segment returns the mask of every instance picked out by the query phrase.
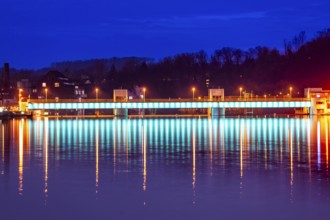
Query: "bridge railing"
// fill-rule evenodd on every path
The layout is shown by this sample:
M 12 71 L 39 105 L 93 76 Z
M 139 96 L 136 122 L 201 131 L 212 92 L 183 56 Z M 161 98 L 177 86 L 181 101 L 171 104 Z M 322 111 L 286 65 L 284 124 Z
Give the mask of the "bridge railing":
M 281 101 L 310 101 L 310 99 L 305 98 L 301 98 L 279 97 L 262 97 L 246 98 L 234 96 L 229 96 L 222 100 L 211 100 L 207 98 L 196 99 L 188 98 L 179 98 L 157 99 L 130 99 L 126 101 L 129 102 L 220 102 L 224 101 L 229 102 L 267 102 L 274 101 L 272 102 Z M 27 103 L 99 103 L 114 102 L 114 100 L 112 99 L 46 99 L 31 99 L 27 101 L 29 102 Z

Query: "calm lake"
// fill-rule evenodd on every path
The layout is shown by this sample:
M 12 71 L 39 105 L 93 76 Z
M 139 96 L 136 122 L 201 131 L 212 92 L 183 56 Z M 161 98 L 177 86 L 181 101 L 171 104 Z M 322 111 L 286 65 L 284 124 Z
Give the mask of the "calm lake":
M 0 220 L 19 219 L 147 219 L 311 219 L 330 219 L 330 191 L 329 150 L 330 116 L 317 118 L 231 118 L 209 119 L 205 118 L 151 119 L 51 119 L 43 118 L 31 120 L 27 119 L 16 119 L 0 122 L 0 216 Z

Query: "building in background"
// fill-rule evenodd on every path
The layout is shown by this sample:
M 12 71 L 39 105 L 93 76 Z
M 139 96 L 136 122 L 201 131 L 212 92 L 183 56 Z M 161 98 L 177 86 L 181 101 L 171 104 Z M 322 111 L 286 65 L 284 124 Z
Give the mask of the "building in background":
M 9 67 L 9 63 L 4 63 L 3 69 L 1 77 L 1 86 L 0 90 L 1 94 L 1 105 L 8 105 L 10 101 L 9 99 L 10 97 L 10 88 Z
M 83 88 L 82 88 L 76 83 L 71 79 L 67 77 L 62 73 L 58 71 L 50 71 L 45 75 L 44 75 L 40 81 L 32 88 L 31 97 L 31 98 L 36 99 L 60 99 L 81 98 L 85 98 L 86 96 Z
M 1 92 L 2 98 L 8 98 L 10 84 L 9 81 L 9 63 L 4 63 L 2 74 L 1 81 Z

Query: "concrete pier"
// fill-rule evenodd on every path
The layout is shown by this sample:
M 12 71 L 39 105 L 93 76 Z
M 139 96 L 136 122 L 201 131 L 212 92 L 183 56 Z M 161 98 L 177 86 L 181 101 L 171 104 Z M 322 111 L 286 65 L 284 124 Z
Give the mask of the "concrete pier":
M 209 89 L 208 92 L 208 96 L 210 101 L 224 101 L 224 89 Z M 216 117 L 225 116 L 225 108 L 208 108 L 208 116 L 211 117 Z
M 128 109 L 114 109 L 113 111 L 114 117 L 117 117 L 124 118 L 128 117 Z
M 113 93 L 113 98 L 114 102 L 127 102 L 128 98 L 128 90 L 124 89 L 115 89 Z M 128 109 L 126 108 L 115 108 L 113 111 L 114 117 L 117 117 L 124 118 L 128 117 Z
M 209 108 L 208 111 L 208 116 L 211 117 L 218 117 L 225 116 L 225 108 Z

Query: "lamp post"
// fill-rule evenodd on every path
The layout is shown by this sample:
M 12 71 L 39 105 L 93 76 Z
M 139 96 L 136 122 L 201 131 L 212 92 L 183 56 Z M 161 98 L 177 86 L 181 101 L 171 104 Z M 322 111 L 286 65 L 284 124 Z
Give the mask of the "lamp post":
M 146 90 L 145 86 L 143 89 L 143 97 L 145 103 Z
M 96 103 L 98 100 L 98 93 L 99 89 L 97 88 L 95 89 L 96 99 Z
M 19 89 L 19 94 L 18 99 L 19 109 L 21 112 L 21 96 L 22 98 L 21 92 L 22 94 L 23 89 Z
M 19 102 L 22 95 L 21 94 L 23 91 L 23 89 L 19 89 L 19 94 L 18 98 Z
M 290 92 L 290 98 L 292 98 L 292 89 L 294 88 L 291 87 L 289 88 Z
M 48 88 L 45 88 L 45 99 L 47 103 Z
M 240 94 L 240 98 L 241 100 L 242 91 L 242 87 L 239 88 Z
M 192 88 L 193 98 L 193 102 L 194 100 L 195 87 Z

